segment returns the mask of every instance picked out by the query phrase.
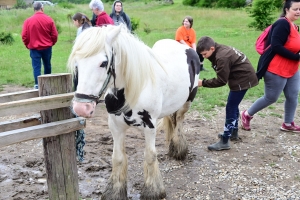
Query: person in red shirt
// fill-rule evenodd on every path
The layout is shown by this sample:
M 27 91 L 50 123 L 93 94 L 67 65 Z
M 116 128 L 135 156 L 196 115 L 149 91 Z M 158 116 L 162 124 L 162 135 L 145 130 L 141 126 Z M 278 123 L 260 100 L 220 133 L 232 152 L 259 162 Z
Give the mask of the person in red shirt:
M 251 130 L 250 121 L 256 113 L 272 104 L 276 102 L 283 91 L 285 97 L 284 110 L 284 120 L 280 128 L 283 131 L 298 133 L 300 133 L 300 126 L 295 124 L 294 119 L 298 102 L 298 98 L 300 87 L 300 75 L 299 71 L 300 51 L 300 35 L 298 31 L 298 27 L 295 25 L 295 21 L 299 19 L 300 13 L 300 0 L 285 0 L 283 6 L 283 11 L 279 19 L 273 24 L 268 37 L 268 44 L 270 44 L 270 48 L 268 48 L 260 58 L 258 65 L 267 65 L 267 70 L 264 75 L 264 82 L 265 88 L 264 95 L 255 101 L 250 108 L 241 113 L 241 124 L 243 129 L 249 131 Z
M 43 61 L 44 69 L 44 74 L 51 74 L 51 67 L 52 47 L 57 41 L 58 37 L 58 33 L 54 22 L 52 18 L 44 14 L 43 4 L 39 2 L 35 2 L 33 5 L 34 11 L 34 15 L 28 18 L 24 22 L 23 27 L 21 35 L 22 35 L 22 40 L 24 44 L 30 51 L 30 55 L 32 62 L 33 72 L 35 84 L 33 88 L 38 89 L 38 82 L 37 78 L 41 73 L 41 60 Z
M 104 10 L 104 6 L 102 2 L 103 1 L 97 0 L 92 0 L 89 5 L 89 6 L 93 11 L 93 13 L 97 16 L 95 20 L 95 26 L 101 26 L 109 24 L 114 25 L 114 21 L 111 18 Z

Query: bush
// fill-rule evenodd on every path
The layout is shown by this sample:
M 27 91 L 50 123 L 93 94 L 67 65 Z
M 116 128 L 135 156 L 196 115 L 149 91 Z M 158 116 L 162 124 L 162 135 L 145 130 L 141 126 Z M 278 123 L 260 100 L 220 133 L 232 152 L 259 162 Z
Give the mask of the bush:
M 6 44 L 10 45 L 14 44 L 12 43 L 15 42 L 13 38 L 11 33 L 7 33 L 1 32 L 0 35 L 0 41 L 2 44 Z
M 211 8 L 216 7 L 218 0 L 201 0 L 195 5 L 199 7 L 204 7 Z
M 132 27 L 132 32 L 133 32 L 138 29 L 140 21 L 140 19 L 138 18 L 130 18 Z
M 200 1 L 198 0 L 183 0 L 182 4 L 183 2 L 183 5 L 187 5 L 194 6 Z
M 273 22 L 274 18 L 272 15 L 273 11 L 276 9 L 274 5 L 274 0 L 257 0 L 253 1 L 252 9 L 250 9 L 250 17 L 252 17 L 254 18 L 254 22 L 249 23 L 249 27 L 252 27 L 262 31 L 263 30 Z
M 24 9 L 28 7 L 24 0 L 17 0 L 16 4 L 12 7 L 16 9 L 22 9 L 20 8 Z
M 218 7 L 233 8 L 237 8 L 244 7 L 246 5 L 246 1 L 244 0 L 219 0 L 216 5 Z

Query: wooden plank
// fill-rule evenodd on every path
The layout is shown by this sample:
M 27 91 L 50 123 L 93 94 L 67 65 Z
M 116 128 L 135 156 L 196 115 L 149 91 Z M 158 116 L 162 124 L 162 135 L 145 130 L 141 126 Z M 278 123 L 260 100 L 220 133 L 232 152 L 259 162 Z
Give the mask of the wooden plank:
M 0 132 L 4 132 L 13 130 L 18 129 L 24 128 L 32 126 L 39 125 L 41 124 L 40 117 L 40 115 L 38 114 L 36 115 L 24 118 L 22 118 L 0 122 Z
M 9 131 L 4 132 L 0 133 L 0 148 L 6 146 L 13 144 L 30 140 L 48 137 L 53 136 L 55 136 L 68 133 L 85 128 L 86 123 L 85 118 L 79 117 L 78 118 L 74 118 L 45 124 L 38 125 L 20 129 Z
M 8 102 L 21 100 L 26 99 L 32 98 L 39 97 L 38 90 L 36 89 L 32 90 L 31 90 L 16 92 L 12 93 L 2 94 L 0 96 L 0 103 L 6 103 Z
M 31 112 L 38 112 L 42 110 L 47 110 L 65 107 L 69 107 L 73 98 L 74 94 L 74 92 L 72 93 L 68 93 L 55 95 L 40 97 L 23 100 L 16 101 L 5 103 L 1 103 L 0 106 L 0 117 L 11 115 L 16 115 Z

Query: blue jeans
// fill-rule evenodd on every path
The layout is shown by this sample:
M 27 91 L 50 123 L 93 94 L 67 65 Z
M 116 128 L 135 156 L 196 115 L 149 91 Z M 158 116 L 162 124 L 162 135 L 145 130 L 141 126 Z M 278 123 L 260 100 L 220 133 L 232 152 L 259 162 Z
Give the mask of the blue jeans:
M 36 86 L 38 83 L 38 76 L 41 75 L 41 59 L 43 62 L 44 70 L 44 74 L 51 74 L 51 63 L 52 51 L 52 47 L 49 47 L 49 48 L 41 50 L 30 49 L 30 56 L 32 60 L 33 73 Z
M 233 130 L 234 129 L 238 129 L 239 110 L 239 105 L 244 97 L 247 91 L 247 88 L 246 90 L 236 91 L 230 91 L 228 97 L 226 107 L 226 117 L 224 129 L 223 137 L 228 138 L 230 137 Z

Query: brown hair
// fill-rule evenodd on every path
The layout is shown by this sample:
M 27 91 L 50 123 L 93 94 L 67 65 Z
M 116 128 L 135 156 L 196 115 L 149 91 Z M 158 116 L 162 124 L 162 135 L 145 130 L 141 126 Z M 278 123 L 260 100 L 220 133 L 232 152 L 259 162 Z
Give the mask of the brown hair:
M 82 25 L 85 23 L 89 23 L 87 24 L 91 25 L 91 23 L 88 17 L 85 15 L 81 13 L 77 13 L 71 18 L 75 21 L 76 21 L 80 22 L 78 23 Z
M 204 51 L 209 51 L 211 47 L 215 47 L 215 41 L 211 38 L 207 36 L 204 36 L 200 38 L 197 44 L 196 50 L 199 54 L 200 53 Z
M 184 20 L 187 19 L 188 20 L 190 24 L 190 28 L 192 28 L 193 24 L 193 18 L 191 16 L 187 16 L 183 18 L 182 25 L 184 24 Z

